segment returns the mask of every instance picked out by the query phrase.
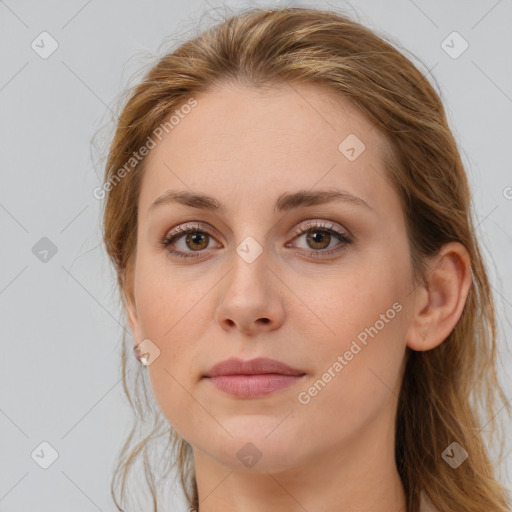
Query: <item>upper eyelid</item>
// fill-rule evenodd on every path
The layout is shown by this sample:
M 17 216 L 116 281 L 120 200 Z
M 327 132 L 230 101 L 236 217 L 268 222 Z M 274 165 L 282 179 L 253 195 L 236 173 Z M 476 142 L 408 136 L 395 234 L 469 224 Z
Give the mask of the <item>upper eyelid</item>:
M 294 234 L 300 235 L 312 229 L 323 229 L 328 231 L 332 231 L 340 233 L 344 235 L 352 237 L 352 236 L 349 230 L 340 224 L 333 221 L 320 221 L 315 219 L 315 220 L 302 221 L 306 223 L 300 224 L 292 230 Z
M 199 222 L 192 222 L 178 225 L 165 233 L 164 238 L 178 237 L 180 234 L 184 234 L 191 231 L 196 230 L 200 232 L 204 232 L 208 233 L 210 230 L 214 233 L 220 236 L 220 233 L 216 229 L 211 226 L 206 224 L 204 225 Z

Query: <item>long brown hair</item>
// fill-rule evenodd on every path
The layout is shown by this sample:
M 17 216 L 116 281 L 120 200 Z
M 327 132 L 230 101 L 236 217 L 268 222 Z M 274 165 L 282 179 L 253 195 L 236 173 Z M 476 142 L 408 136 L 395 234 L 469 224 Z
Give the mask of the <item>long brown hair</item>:
M 444 343 L 429 351 L 408 351 L 396 418 L 396 464 L 405 489 L 408 512 L 418 512 L 422 492 L 442 512 L 461 510 L 468 512 L 504 512 L 511 506 L 506 489 L 497 481 L 482 432 L 498 433 L 498 412 L 511 411 L 497 377 L 495 313 L 490 285 L 476 236 L 470 194 L 465 171 L 440 98 L 427 79 L 404 54 L 368 28 L 335 11 L 295 8 L 256 9 L 245 10 L 206 30 L 160 59 L 133 90 L 122 109 L 109 152 L 105 172 L 104 244 L 116 271 L 121 300 L 126 304 L 126 283 L 135 255 L 138 199 L 145 159 L 126 167 L 127 159 L 147 143 L 148 138 L 169 115 L 199 93 L 229 81 L 254 87 L 270 87 L 285 83 L 315 82 L 348 99 L 385 135 L 391 149 L 385 157 L 387 173 L 400 196 L 406 219 L 416 279 L 424 277 L 423 263 L 445 243 L 456 240 L 465 246 L 471 258 L 472 285 L 460 320 Z M 118 510 L 123 510 L 115 494 L 120 483 L 123 499 L 128 473 L 141 456 L 155 511 L 158 510 L 156 473 L 157 453 L 163 462 L 161 479 L 176 469 L 191 508 L 198 509 L 198 496 L 190 445 L 165 421 L 152 398 L 143 366 L 127 369 L 134 358 L 123 334 L 122 365 L 124 390 L 135 413 L 134 426 L 120 453 L 110 489 Z M 470 455 L 456 470 L 444 461 L 442 452 L 455 441 Z M 128 389 L 130 373 L 136 374 L 132 392 Z M 167 445 L 155 450 L 158 439 Z

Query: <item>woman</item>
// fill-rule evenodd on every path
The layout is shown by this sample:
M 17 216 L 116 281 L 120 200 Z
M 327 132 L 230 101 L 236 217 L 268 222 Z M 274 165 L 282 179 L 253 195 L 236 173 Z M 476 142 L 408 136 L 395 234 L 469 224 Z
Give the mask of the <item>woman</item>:
M 164 479 L 175 461 L 190 508 L 204 512 L 237 510 L 380 511 L 506 511 L 511 503 L 505 490 L 496 479 L 480 427 L 494 428 L 499 401 L 505 399 L 495 373 L 495 318 L 489 283 L 474 232 L 467 179 L 441 101 L 425 77 L 401 53 L 371 31 L 337 13 L 303 8 L 255 9 L 226 20 L 163 57 L 132 92 L 121 113 L 105 170 L 104 243 L 117 272 L 119 287 L 140 365 L 133 404 L 128 386 L 127 352 L 123 346 L 124 389 L 139 415 L 121 456 L 112 491 L 116 505 L 115 485 L 122 476 L 122 494 L 129 470 L 141 454 L 156 511 L 158 507 L 155 481 L 157 440 L 169 443 L 157 449 Z M 146 408 L 154 399 L 152 431 L 135 444 L 137 429 L 149 426 Z M 477 414 L 478 403 L 485 405 L 486 416 Z

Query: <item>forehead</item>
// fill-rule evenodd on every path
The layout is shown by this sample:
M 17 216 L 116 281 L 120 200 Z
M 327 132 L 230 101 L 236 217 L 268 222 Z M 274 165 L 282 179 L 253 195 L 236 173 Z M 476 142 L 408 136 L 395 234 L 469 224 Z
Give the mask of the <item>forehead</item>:
M 384 137 L 348 100 L 317 84 L 288 84 L 265 90 L 225 84 L 205 93 L 193 96 L 198 104 L 175 118 L 177 122 L 157 143 L 146 158 L 140 201 L 141 210 L 145 212 L 153 200 L 167 189 L 191 190 L 206 193 L 232 203 L 234 198 L 259 199 L 261 205 L 290 190 L 334 187 L 347 189 L 374 204 L 386 191 L 383 187 L 391 188 L 386 180 L 382 157 L 387 143 Z

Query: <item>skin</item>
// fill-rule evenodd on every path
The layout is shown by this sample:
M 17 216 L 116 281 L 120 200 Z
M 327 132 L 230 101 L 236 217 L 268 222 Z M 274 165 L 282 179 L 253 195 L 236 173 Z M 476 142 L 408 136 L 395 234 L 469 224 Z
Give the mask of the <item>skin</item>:
M 277 87 L 270 91 L 225 84 L 196 97 L 198 104 L 148 155 L 140 194 L 136 258 L 127 280 L 128 319 L 136 344 L 148 337 L 161 353 L 147 368 L 155 399 L 168 421 L 193 448 L 201 511 L 340 511 L 373 511 L 390 512 L 405 511 L 405 495 L 394 461 L 394 423 L 406 349 L 431 350 L 447 337 L 461 315 L 470 285 L 468 254 L 460 244 L 448 243 L 429 263 L 428 282 L 414 284 L 404 217 L 398 195 L 386 177 L 381 157 L 387 141 L 349 102 L 313 84 Z M 233 356 L 246 359 L 263 356 L 282 361 L 307 373 L 299 383 L 261 398 L 244 399 L 228 396 L 200 377 L 214 364 Z M 309 389 L 350 346 L 360 333 L 377 322 L 397 302 L 403 307 L 307 404 L 299 403 L 298 394 Z M 274 202 L 283 192 L 340 188 L 368 202 L 369 208 L 347 201 L 300 207 L 283 213 L 274 212 Z M 147 213 L 151 203 L 168 189 L 209 194 L 225 205 L 224 213 L 173 203 L 160 205 Z M 175 239 L 174 248 L 190 252 L 202 251 L 199 258 L 179 258 L 157 243 L 177 227 L 198 223 L 207 234 L 205 243 Z M 350 234 L 354 243 L 345 245 L 334 235 L 316 244 L 306 236 L 320 230 L 307 224 L 314 220 Z M 357 159 L 350 162 L 337 147 L 352 132 L 367 146 Z M 248 235 L 254 238 L 264 251 L 250 264 L 235 250 Z M 242 463 L 236 453 L 250 441 L 262 457 L 251 468 Z M 339 252 L 325 256 L 311 253 L 344 247 Z M 305 227 L 304 235 L 293 231 Z

